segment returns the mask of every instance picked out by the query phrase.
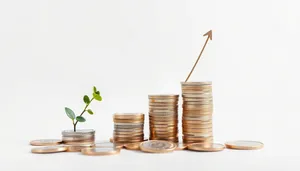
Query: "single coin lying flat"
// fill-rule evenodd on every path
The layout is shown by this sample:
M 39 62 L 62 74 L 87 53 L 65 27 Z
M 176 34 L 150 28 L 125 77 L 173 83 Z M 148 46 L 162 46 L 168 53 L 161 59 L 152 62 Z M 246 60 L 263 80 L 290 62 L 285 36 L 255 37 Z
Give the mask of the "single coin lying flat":
M 236 141 L 232 141 L 228 142 L 225 143 L 226 148 L 232 149 L 245 150 L 255 150 L 263 148 L 264 144 L 260 142 L 256 141 L 240 140 Z
M 30 143 L 30 145 L 35 146 L 53 146 L 58 145 L 62 143 L 62 140 L 60 139 L 40 139 L 36 140 L 32 140 Z
M 85 148 L 81 150 L 81 153 L 85 155 L 98 156 L 113 155 L 118 154 L 120 153 L 120 149 L 119 148 L 111 147 L 95 147 L 91 148 Z
M 46 147 L 40 147 L 34 148 L 30 151 L 33 153 L 43 154 L 50 153 L 55 153 L 67 151 L 67 147 L 61 146 L 48 146 Z
M 225 146 L 222 144 L 213 143 L 211 144 L 195 143 L 191 144 L 189 144 L 188 147 L 189 150 L 197 151 L 206 152 L 216 152 L 224 150 Z
M 175 150 L 177 146 L 176 144 L 171 142 L 160 140 L 149 140 L 151 141 L 146 141 L 141 143 L 140 145 L 140 149 L 145 152 L 154 153 L 166 153 L 171 152 Z

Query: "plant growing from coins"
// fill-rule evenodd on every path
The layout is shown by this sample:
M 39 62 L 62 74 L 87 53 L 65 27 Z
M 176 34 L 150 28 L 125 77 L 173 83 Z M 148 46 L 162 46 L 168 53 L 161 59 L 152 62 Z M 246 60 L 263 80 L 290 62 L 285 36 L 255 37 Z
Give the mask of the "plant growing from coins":
M 93 100 L 102 101 L 102 98 L 100 94 L 100 90 L 99 92 L 95 86 L 93 88 L 92 98 L 91 99 L 88 95 L 84 95 L 83 100 L 85 104 L 85 106 L 83 110 L 80 114 L 81 115 L 76 116 L 74 112 L 70 108 L 66 107 L 65 108 L 65 112 L 67 116 L 71 119 L 73 124 L 73 129 L 75 133 L 76 131 L 76 127 L 79 121 L 80 122 L 85 122 L 86 120 L 82 115 L 86 112 L 91 115 L 95 114 L 94 113 L 91 109 L 88 109 L 89 106 Z

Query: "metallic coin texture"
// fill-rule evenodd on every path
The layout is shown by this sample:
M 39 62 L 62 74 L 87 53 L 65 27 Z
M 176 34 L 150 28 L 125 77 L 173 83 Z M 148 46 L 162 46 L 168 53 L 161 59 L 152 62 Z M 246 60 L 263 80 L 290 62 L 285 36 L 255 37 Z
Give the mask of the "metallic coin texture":
M 47 146 L 45 147 L 40 147 L 34 148 L 30 151 L 33 153 L 43 154 L 50 153 L 55 153 L 67 151 L 67 147 L 61 146 Z
M 51 146 L 58 145 L 63 142 L 61 141 L 63 140 L 57 139 L 39 139 L 37 140 L 32 140 L 30 143 L 30 145 L 35 146 Z
M 225 146 L 222 144 L 213 143 L 211 144 L 195 143 L 191 144 L 189 144 L 187 148 L 188 148 L 188 150 L 198 151 L 203 152 L 216 152 L 224 150 Z
M 226 148 L 232 149 L 243 150 L 255 150 L 263 148 L 264 144 L 260 142 L 256 141 L 240 140 L 236 141 L 232 141 L 228 142 L 225 143 Z
M 171 142 L 159 140 L 149 140 L 151 141 L 146 141 L 141 143 L 140 145 L 140 149 L 145 152 L 154 153 L 165 153 L 174 151 L 176 148 L 176 144 Z

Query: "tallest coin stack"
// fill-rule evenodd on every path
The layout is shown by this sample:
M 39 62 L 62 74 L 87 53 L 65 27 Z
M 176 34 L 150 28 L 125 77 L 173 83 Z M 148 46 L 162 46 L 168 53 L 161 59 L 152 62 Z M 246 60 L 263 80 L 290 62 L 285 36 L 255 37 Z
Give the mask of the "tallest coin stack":
M 212 82 L 182 82 L 181 85 L 182 89 L 183 105 L 182 104 L 183 112 L 182 121 L 183 139 L 183 143 L 188 144 L 193 143 L 197 143 L 210 144 L 213 142 L 212 121 L 213 106 L 212 87 Z

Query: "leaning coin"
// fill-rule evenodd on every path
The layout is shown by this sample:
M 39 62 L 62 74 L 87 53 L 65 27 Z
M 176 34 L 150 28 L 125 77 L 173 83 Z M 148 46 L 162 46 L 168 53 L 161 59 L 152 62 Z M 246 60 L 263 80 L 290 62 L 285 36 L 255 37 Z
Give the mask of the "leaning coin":
M 208 152 L 215 152 L 224 150 L 225 146 L 222 144 L 212 143 L 214 144 L 208 144 L 210 145 L 206 144 L 206 145 L 202 143 L 192 143 L 194 144 L 189 144 L 188 147 L 189 150 L 197 151 Z
M 31 151 L 33 153 L 43 154 L 50 153 L 54 153 L 63 152 L 67 150 L 67 147 L 61 146 L 48 146 L 44 147 L 32 148 Z
M 260 142 L 256 141 L 240 140 L 239 141 L 235 141 L 227 142 L 225 144 L 226 148 L 232 149 L 245 150 L 255 150 L 263 148 L 264 144 Z
M 106 147 L 95 147 L 91 148 L 85 148 L 81 150 L 82 154 L 87 155 L 97 156 L 112 155 L 118 154 L 120 153 L 120 149 L 116 148 Z
M 30 143 L 30 145 L 35 146 L 51 146 L 58 145 L 62 143 L 62 140 L 58 139 L 40 139 L 36 140 L 32 140 Z
M 156 153 L 165 153 L 174 151 L 177 145 L 171 142 L 159 140 L 149 140 L 151 141 L 146 141 L 141 143 L 140 145 L 140 149 L 145 152 Z

